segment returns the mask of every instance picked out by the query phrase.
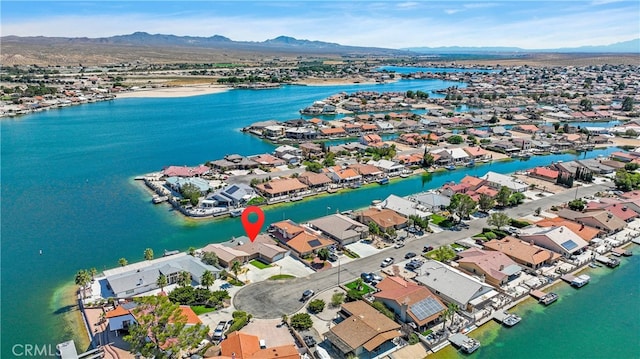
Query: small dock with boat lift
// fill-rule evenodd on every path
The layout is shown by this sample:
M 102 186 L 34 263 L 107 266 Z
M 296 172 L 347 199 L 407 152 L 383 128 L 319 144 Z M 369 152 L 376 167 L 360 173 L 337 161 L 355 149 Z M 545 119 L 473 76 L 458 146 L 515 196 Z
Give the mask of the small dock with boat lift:
M 448 340 L 455 346 L 459 348 L 464 352 L 468 354 L 472 353 L 480 347 L 480 342 L 461 333 L 456 333 L 449 336 Z
M 566 274 L 561 277 L 561 279 L 565 281 L 571 285 L 577 288 L 579 288 L 589 283 L 590 279 L 590 276 L 583 274 L 578 276 L 574 276 L 570 274 Z
M 608 267 L 612 268 L 616 267 L 621 263 L 618 259 L 600 255 L 595 257 L 595 260 L 606 265 Z
M 522 318 L 514 314 L 505 312 L 500 310 L 493 313 L 493 319 L 494 319 L 499 322 L 506 326 L 511 327 L 520 322 L 521 319 Z
M 630 256 L 634 254 L 629 250 L 626 250 L 622 248 L 614 248 L 611 250 L 611 254 L 618 257 L 623 256 Z
M 540 290 L 531 290 L 530 295 L 535 298 L 541 303 L 545 305 L 548 305 L 556 301 L 559 297 L 556 293 L 550 292 L 551 293 L 546 293 Z

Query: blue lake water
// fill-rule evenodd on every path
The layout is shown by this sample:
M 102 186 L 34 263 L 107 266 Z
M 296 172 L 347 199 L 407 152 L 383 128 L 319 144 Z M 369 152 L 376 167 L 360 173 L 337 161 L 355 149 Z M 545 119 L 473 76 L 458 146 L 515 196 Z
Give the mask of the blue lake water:
M 184 220 L 164 205 L 152 206 L 149 194 L 133 181 L 133 177 L 172 165 L 196 165 L 234 152 L 245 155 L 272 151 L 274 146 L 238 131 L 248 124 L 269 119 L 285 120 L 300 117 L 297 110 L 337 92 L 367 90 L 384 91 L 429 90 L 450 86 L 445 82 L 434 80 L 411 80 L 382 85 L 366 85 L 319 87 L 289 86 L 273 90 L 236 90 L 214 95 L 172 99 L 123 99 L 56 110 L 15 118 L 0 120 L 2 154 L 1 211 L 2 346 L 0 357 L 12 357 L 11 349 L 14 344 L 53 344 L 73 337 L 69 325 L 63 319 L 69 307 L 61 307 L 58 289 L 73 281 L 74 274 L 80 269 L 95 267 L 100 270 L 116 266 L 119 258 L 124 257 L 131 262 L 142 260 L 144 248 L 151 247 L 155 253 L 223 241 L 243 233 L 239 219 L 198 222 Z M 383 198 L 392 193 L 406 195 L 460 179 L 466 173 L 482 176 L 487 170 L 508 172 L 549 163 L 553 160 L 571 160 L 573 155 L 559 155 L 479 166 L 475 168 L 433 175 L 429 182 L 417 177 L 393 182 L 387 186 L 375 186 L 286 206 L 266 209 L 266 223 L 286 218 L 301 221 L 325 214 L 326 208 L 345 210 L 366 206 L 373 199 Z M 588 153 L 588 157 L 613 151 L 613 148 Z

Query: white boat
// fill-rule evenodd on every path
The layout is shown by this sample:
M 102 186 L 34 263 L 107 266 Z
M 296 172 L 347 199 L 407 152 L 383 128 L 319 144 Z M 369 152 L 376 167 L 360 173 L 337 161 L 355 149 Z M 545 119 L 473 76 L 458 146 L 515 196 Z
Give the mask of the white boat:
M 522 318 L 514 314 L 507 314 L 502 323 L 506 326 L 511 327 L 515 325 L 520 322 Z
M 158 204 L 164 202 L 168 200 L 168 197 L 166 196 L 162 196 L 156 195 L 152 198 L 152 202 L 155 204 Z
M 244 211 L 244 208 L 240 208 L 232 210 L 229 212 L 231 217 L 236 217 L 241 216 L 243 211 Z
M 576 277 L 572 280 L 570 284 L 575 287 L 578 288 L 579 288 L 589 283 L 591 277 L 585 274 L 583 274 Z
M 454 345 L 458 347 L 463 351 L 468 354 L 472 353 L 477 350 L 480 346 L 480 342 L 475 339 L 466 336 L 466 335 L 459 333 L 455 333 L 449 337 L 449 341 L 451 341 Z

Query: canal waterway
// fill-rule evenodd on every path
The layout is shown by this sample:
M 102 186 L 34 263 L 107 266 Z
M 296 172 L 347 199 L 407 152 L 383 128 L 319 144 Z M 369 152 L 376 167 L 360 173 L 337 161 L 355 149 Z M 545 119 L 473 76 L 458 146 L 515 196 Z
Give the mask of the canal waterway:
M 236 90 L 214 95 L 169 99 L 123 99 L 43 112 L 26 116 L 0 120 L 2 155 L 1 210 L 2 347 L 0 357 L 13 357 L 12 349 L 16 345 L 36 344 L 49 345 L 72 338 L 71 306 L 63 293 L 78 270 L 94 267 L 100 270 L 116 266 L 121 256 L 132 262 L 142 260 L 144 249 L 150 246 L 159 257 L 164 250 L 185 249 L 223 241 L 243 233 L 238 219 L 198 221 L 185 220 L 166 205 L 152 206 L 149 193 L 132 179 L 138 175 L 159 170 L 168 165 L 194 165 L 235 153 L 246 155 L 273 151 L 273 145 L 241 132 L 241 128 L 255 122 L 270 119 L 285 120 L 300 117 L 297 110 L 337 92 L 367 90 L 384 91 L 429 90 L 448 87 L 452 84 L 437 80 L 403 80 L 385 85 L 330 86 L 324 87 L 288 86 L 272 90 Z M 358 208 L 390 194 L 405 195 L 436 187 L 447 181 L 456 181 L 466 174 L 480 175 L 489 170 L 508 172 L 576 157 L 572 155 L 554 155 L 521 161 L 496 163 L 434 175 L 429 180 L 417 177 L 394 181 L 388 186 L 373 186 L 297 203 L 266 209 L 266 223 L 286 218 L 303 221 L 337 210 Z M 612 148 L 590 152 L 586 156 L 610 153 Z

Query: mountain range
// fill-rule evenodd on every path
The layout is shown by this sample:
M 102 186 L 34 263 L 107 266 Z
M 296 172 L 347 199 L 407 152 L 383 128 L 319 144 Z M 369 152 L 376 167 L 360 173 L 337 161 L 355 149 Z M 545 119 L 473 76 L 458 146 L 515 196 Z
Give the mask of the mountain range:
M 443 54 L 462 53 L 466 54 L 473 53 L 640 53 L 640 38 L 637 39 L 605 45 L 591 46 L 585 46 L 569 48 L 539 49 L 526 49 L 518 47 L 462 47 L 458 46 L 436 47 L 419 47 L 403 48 L 403 50 L 420 53 L 437 54 Z

